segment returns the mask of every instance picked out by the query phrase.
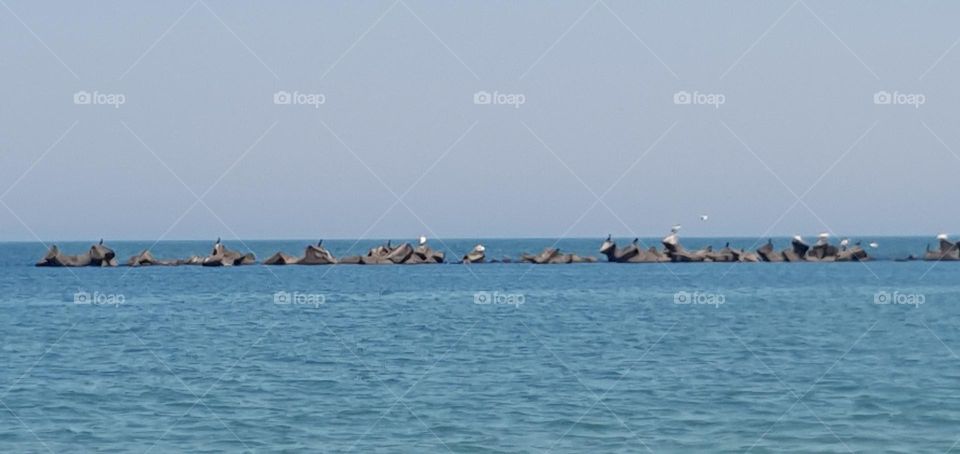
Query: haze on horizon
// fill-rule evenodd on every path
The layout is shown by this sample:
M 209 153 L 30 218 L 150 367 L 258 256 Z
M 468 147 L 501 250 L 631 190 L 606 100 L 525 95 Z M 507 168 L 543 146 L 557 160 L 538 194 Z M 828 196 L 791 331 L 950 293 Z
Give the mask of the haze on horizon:
M 279 238 L 550 237 L 659 236 L 679 222 L 689 236 L 780 236 L 831 231 L 838 235 L 933 235 L 942 231 L 960 233 L 960 147 L 959 30 L 960 4 L 850 1 L 650 2 L 596 0 L 542 3 L 492 2 L 440 3 L 417 0 L 280 4 L 214 0 L 80 3 L 4 0 L 0 10 L 0 240 Z

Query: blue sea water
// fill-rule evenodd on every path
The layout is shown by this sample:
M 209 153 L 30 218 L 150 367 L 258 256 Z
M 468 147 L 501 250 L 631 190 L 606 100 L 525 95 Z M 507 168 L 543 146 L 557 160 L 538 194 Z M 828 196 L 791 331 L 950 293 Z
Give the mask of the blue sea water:
M 46 250 L 40 243 L 0 243 L 0 452 L 284 452 L 947 452 L 960 440 L 960 338 L 958 331 L 960 263 L 901 262 L 766 264 L 595 264 L 530 266 L 525 264 L 199 268 L 189 267 L 46 269 L 31 266 Z M 880 238 L 875 255 L 888 259 L 923 253 L 927 238 Z M 226 241 L 232 249 L 254 251 L 261 260 L 279 249 L 299 256 L 307 241 Z M 490 258 L 542 250 L 553 240 L 484 240 Z M 152 249 L 164 259 L 207 253 L 210 242 L 162 242 Z M 559 242 L 562 249 L 598 257 L 599 239 L 570 239 Z M 335 255 L 363 252 L 378 242 L 325 241 Z M 430 241 L 457 257 L 470 249 L 477 240 Z M 122 261 L 152 243 L 112 242 Z M 684 239 L 687 246 L 723 245 L 723 239 Z M 63 243 L 65 253 L 83 253 L 90 243 Z M 305 304 L 274 304 L 277 291 Z M 78 293 L 108 304 L 74 304 Z M 731 239 L 735 246 L 752 247 L 755 239 Z

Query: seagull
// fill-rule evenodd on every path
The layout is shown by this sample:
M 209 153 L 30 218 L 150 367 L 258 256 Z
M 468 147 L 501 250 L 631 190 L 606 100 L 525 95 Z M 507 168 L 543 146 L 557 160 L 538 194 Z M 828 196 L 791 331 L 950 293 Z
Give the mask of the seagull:
M 486 251 L 485 250 L 485 247 L 481 244 L 477 244 L 474 249 L 477 251 L 482 252 Z
M 876 242 L 872 242 L 867 245 L 871 248 L 875 248 L 874 249 L 879 247 L 879 244 Z
M 946 233 L 942 233 L 937 235 L 937 239 L 940 240 L 946 240 L 948 239 L 948 235 Z
M 792 238 L 796 241 L 799 242 L 803 242 L 803 240 L 801 236 L 800 235 L 796 235 Z
M 707 215 L 702 215 L 698 218 L 702 221 L 707 221 L 709 218 L 709 216 Z
M 829 238 L 830 234 L 826 232 L 823 232 L 818 235 L 818 238 L 823 239 Z
M 422 245 L 426 244 L 427 240 L 425 236 L 420 236 L 419 239 L 419 244 Z
M 840 244 L 842 247 L 846 247 L 849 243 L 849 239 L 845 238 L 842 240 L 841 240 Z
M 673 233 L 677 233 L 682 227 L 680 224 L 676 224 L 671 227 L 671 232 Z

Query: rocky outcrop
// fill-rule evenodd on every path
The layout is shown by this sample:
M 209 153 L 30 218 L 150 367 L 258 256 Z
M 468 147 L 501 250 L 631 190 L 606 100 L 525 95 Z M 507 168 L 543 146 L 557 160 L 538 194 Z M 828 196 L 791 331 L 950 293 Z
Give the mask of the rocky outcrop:
M 523 253 L 520 258 L 521 263 L 544 264 L 559 264 L 582 263 L 591 263 L 596 262 L 596 257 L 583 257 L 576 254 L 570 254 L 562 253 L 558 248 L 548 247 L 540 253 L 536 255 L 531 255 L 527 253 Z
M 68 255 L 62 254 L 56 245 L 52 245 L 45 256 L 35 264 L 39 267 L 84 267 L 88 266 L 103 267 L 110 267 L 117 266 L 117 262 L 114 251 L 103 244 L 102 238 L 99 243 L 91 246 L 87 253 L 79 255 Z
M 174 266 L 183 264 L 183 260 L 171 259 L 156 259 L 149 250 L 144 250 L 132 257 L 127 261 L 127 265 L 132 267 L 147 266 Z
M 233 266 L 247 265 L 256 263 L 255 255 L 251 253 L 243 254 L 239 252 L 228 249 L 222 244 L 218 238 L 210 255 L 206 257 L 202 260 L 201 265 L 210 267 Z
M 955 261 L 960 260 L 960 244 L 949 241 L 947 236 L 944 234 L 940 234 L 937 238 L 939 242 L 939 250 L 931 250 L 928 244 L 924 258 L 925 260 L 932 261 Z
M 482 244 L 478 244 L 462 258 L 462 263 L 472 264 L 473 263 L 483 263 L 485 260 L 485 248 Z
M 658 251 L 654 246 L 646 250 L 642 249 L 639 243 L 639 239 L 635 238 L 629 245 L 621 249 L 617 247 L 615 243 L 608 234 L 607 238 L 601 245 L 600 252 L 606 256 L 608 262 L 615 263 L 650 263 L 670 261 L 670 258 L 664 253 Z
M 338 263 L 337 259 L 327 250 L 322 245 L 322 240 L 315 245 L 307 245 L 303 256 L 298 258 L 283 252 L 278 252 L 265 260 L 262 264 L 269 265 L 329 265 Z

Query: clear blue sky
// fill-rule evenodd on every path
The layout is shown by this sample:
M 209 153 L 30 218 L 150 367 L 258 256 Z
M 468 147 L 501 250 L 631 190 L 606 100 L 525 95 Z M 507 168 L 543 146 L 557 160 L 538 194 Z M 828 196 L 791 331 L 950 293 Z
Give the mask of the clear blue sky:
M 865 1 L 641 2 L 617 0 L 562 2 L 433 2 L 421 1 L 319 2 L 177 1 L 43 2 L 3 0 L 0 17 L 0 240 L 67 239 L 307 238 L 414 237 L 662 235 L 672 223 L 684 223 L 688 235 L 788 235 L 829 230 L 839 234 L 932 234 L 960 229 L 960 116 L 958 3 Z M 522 95 L 522 106 L 473 103 L 477 91 Z M 324 95 L 324 104 L 274 104 L 277 91 Z M 75 93 L 122 94 L 123 105 L 75 104 Z M 923 94 L 923 105 L 874 103 L 874 93 Z M 674 103 L 679 92 L 723 95 L 721 106 Z

